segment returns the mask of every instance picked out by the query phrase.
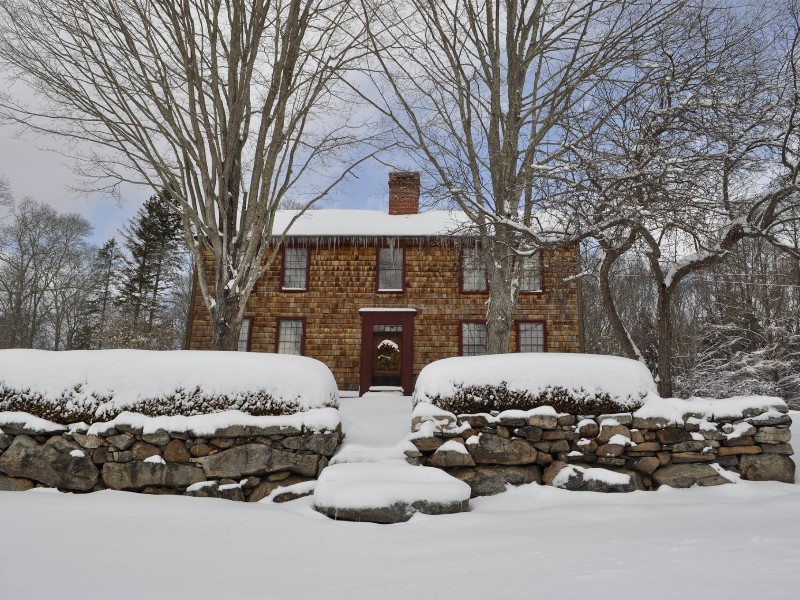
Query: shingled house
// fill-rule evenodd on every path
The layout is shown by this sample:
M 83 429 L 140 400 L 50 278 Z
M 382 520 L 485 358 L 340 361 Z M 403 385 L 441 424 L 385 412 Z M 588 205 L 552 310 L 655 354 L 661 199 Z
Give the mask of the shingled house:
M 257 285 L 249 299 L 240 338 L 239 350 L 302 354 L 324 361 L 333 371 L 340 389 L 364 392 L 377 387 L 401 387 L 410 394 L 417 374 L 427 363 L 449 356 L 483 354 L 486 346 L 485 306 L 488 298 L 487 279 L 475 240 L 465 232 L 463 214 L 440 211 L 419 212 L 419 173 L 402 172 L 389 174 L 389 212 L 321 209 L 307 212 L 294 223 L 273 266 Z M 575 247 L 564 247 L 526 259 L 512 337 L 513 349 L 523 352 L 576 352 L 581 350 L 579 286 L 575 280 L 564 280 L 576 272 L 578 256 Z M 212 330 L 207 313 L 196 285 L 186 341 L 186 349 L 209 349 Z M 292 215 L 287 210 L 279 217 L 287 224 Z

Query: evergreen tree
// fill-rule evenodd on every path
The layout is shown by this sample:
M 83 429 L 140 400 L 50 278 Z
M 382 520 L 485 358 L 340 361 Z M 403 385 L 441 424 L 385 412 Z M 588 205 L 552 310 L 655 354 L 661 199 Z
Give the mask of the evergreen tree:
M 173 327 L 166 314 L 169 310 L 168 293 L 183 265 L 185 254 L 181 219 L 167 205 L 165 191 L 148 199 L 123 232 L 124 245 L 128 255 L 122 268 L 116 306 L 120 309 L 127 324 L 127 339 L 121 344 L 130 347 L 161 347 L 174 345 L 170 331 Z
M 111 238 L 98 250 L 91 267 L 90 280 L 91 289 L 88 294 L 82 322 L 77 324 L 74 332 L 71 346 L 76 349 L 93 348 L 103 348 L 109 324 L 114 316 L 114 304 L 116 297 L 116 288 L 123 262 L 122 250 L 115 238 Z

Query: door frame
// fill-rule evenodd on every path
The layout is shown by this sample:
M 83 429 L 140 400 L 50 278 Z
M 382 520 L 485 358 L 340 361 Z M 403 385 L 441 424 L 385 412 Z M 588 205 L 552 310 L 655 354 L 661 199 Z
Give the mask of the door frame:
M 405 395 L 411 395 L 413 388 L 414 329 L 414 318 L 417 310 L 411 309 L 402 310 L 384 309 L 360 309 L 362 331 L 361 338 L 361 358 L 359 396 L 365 394 L 371 386 L 372 376 L 373 326 L 378 325 L 402 325 L 401 361 L 401 385 Z

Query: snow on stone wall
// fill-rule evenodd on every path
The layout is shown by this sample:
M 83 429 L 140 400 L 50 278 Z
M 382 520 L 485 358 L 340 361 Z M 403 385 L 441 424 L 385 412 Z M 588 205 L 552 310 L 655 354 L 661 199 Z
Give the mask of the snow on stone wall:
M 454 412 L 488 412 L 492 410 L 525 409 L 546 405 L 553 406 L 565 412 L 613 411 L 639 408 L 647 396 L 656 394 L 656 386 L 647 367 L 640 362 L 620 357 L 572 353 L 516 353 L 500 355 L 449 358 L 429 364 L 420 372 L 414 393 L 414 404 L 429 403 Z
M 23 411 L 58 423 L 107 421 L 127 409 L 152 416 L 171 415 L 185 416 L 235 410 L 257 415 L 281 415 L 318 408 L 338 406 L 337 385 L 331 372 L 322 362 L 306 357 L 259 353 L 176 351 L 108 350 L 54 352 L 34 350 L 0 350 L 0 411 Z
M 406 452 L 411 463 L 441 468 L 472 486 L 472 496 L 491 495 L 504 491 L 506 486 L 534 482 L 576 490 L 624 492 L 655 489 L 662 485 L 683 487 L 719 485 L 734 482 L 739 478 L 760 481 L 771 480 L 793 483 L 795 476 L 788 409 L 782 399 L 762 397 L 740 397 L 729 399 L 666 399 L 650 396 L 640 409 L 613 414 L 564 413 L 547 406 L 532 409 L 457 415 L 425 403 L 416 404 L 412 419 L 412 440 L 417 450 Z
M 139 414 L 123 413 L 111 422 L 67 427 L 21 413 L 0 413 L 0 491 L 20 491 L 36 487 L 51 487 L 66 491 L 85 492 L 109 489 L 159 494 L 181 494 L 257 502 L 271 494 L 276 501 L 294 498 L 291 492 L 282 493 L 279 488 L 293 486 L 316 479 L 340 444 L 343 437 L 339 412 L 333 408 L 321 408 L 288 416 L 256 417 L 238 412 L 230 412 L 192 417 L 169 417 L 149 418 Z

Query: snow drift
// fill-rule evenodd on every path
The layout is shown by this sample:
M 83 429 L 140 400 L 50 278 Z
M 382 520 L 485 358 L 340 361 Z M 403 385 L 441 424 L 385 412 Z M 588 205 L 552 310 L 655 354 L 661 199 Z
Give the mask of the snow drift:
M 107 421 L 126 411 L 139 413 L 149 416 L 188 416 L 236 410 L 253 415 L 285 415 L 317 408 L 338 406 L 337 386 L 333 375 L 324 364 L 312 358 L 274 354 L 201 351 L 104 350 L 56 352 L 33 350 L 1 350 L 0 355 L 0 411 L 23 411 L 47 420 L 63 423 Z
M 573 413 L 596 414 L 635 409 L 642 405 L 646 397 L 657 394 L 656 386 L 646 366 L 636 361 L 620 357 L 569 353 L 519 353 L 515 354 L 449 358 L 431 363 L 420 372 L 414 394 L 414 404 L 429 403 L 454 413 L 481 413 L 514 409 L 525 410 L 540 406 L 553 406 L 557 411 Z

